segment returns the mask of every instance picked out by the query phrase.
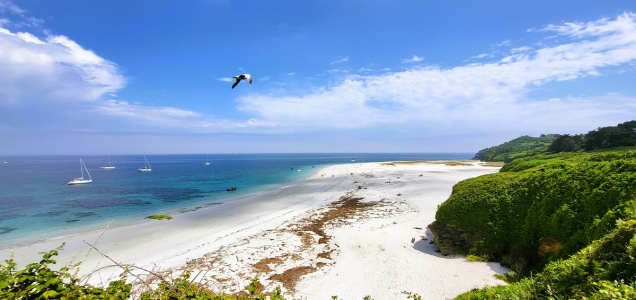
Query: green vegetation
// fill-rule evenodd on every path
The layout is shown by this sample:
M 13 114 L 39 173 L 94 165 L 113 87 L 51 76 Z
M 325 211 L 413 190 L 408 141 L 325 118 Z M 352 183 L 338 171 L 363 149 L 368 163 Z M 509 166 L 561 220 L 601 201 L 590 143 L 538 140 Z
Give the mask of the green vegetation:
M 454 251 L 501 262 L 513 270 L 504 276 L 512 284 L 473 291 L 458 298 L 465 299 L 635 299 L 636 292 L 636 147 L 588 152 L 567 152 L 520 158 L 506 164 L 499 173 L 465 180 L 454 186 L 452 196 L 437 209 L 436 220 L 444 226 L 457 226 L 466 238 Z
M 167 215 L 152 215 L 147 217 L 145 218 L 147 219 L 164 220 L 170 220 L 173 218 Z
M 538 137 L 523 136 L 504 143 L 500 145 L 480 150 L 476 154 L 474 158 L 482 161 L 493 162 L 508 162 L 518 158 L 530 156 L 545 153 L 550 145 L 559 135 L 549 134 Z
M 591 131 L 584 135 L 573 135 L 575 136 L 565 135 L 559 136 L 548 148 L 548 153 L 571 152 L 582 150 L 590 151 L 610 148 L 636 146 L 636 121 L 629 121 L 613 126 L 603 127 Z
M 527 157 L 541 154 L 552 153 L 586 151 L 591 151 L 611 148 L 636 146 L 636 120 L 621 123 L 615 126 L 600 127 L 595 130 L 590 131 L 586 134 L 570 135 L 549 134 L 538 137 L 523 136 L 504 143 L 500 145 L 480 150 L 476 154 L 474 158 L 482 161 L 491 162 L 509 162 L 515 159 Z
M 12 257 L 6 260 L 4 264 L 0 264 L 0 299 L 110 299 L 115 300 L 131 298 L 132 283 L 126 283 L 128 274 L 135 276 L 128 272 L 128 266 L 123 267 L 120 279 L 115 281 L 111 281 L 107 287 L 96 287 L 83 283 L 70 268 L 64 267 L 57 271 L 50 268 L 57 262 L 53 258 L 57 255 L 62 246 L 43 255 L 43 259 L 38 263 L 31 263 L 21 270 L 16 270 L 16 264 Z M 267 295 L 262 294 L 258 290 L 261 286 L 257 278 L 253 279 L 244 292 L 236 295 L 216 294 L 204 288 L 197 283 L 190 280 L 191 273 L 186 272 L 179 277 L 168 280 L 161 280 L 156 289 L 147 289 L 135 295 L 136 299 L 146 300 L 155 299 L 230 300 L 284 300 L 280 288 Z

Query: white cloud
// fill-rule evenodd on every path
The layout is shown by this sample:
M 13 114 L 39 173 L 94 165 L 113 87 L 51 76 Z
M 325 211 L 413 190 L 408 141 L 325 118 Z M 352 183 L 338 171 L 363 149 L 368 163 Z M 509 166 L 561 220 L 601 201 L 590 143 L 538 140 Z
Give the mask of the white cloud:
M 415 55 L 410 59 L 406 59 L 402 60 L 402 63 L 408 63 L 419 62 L 423 60 L 423 58 L 421 57 L 419 57 Z
M 350 72 L 346 69 L 336 68 L 328 70 L 326 72 L 331 74 L 332 73 L 345 73 Z
M 552 45 L 517 47 L 510 54 L 499 61 L 484 63 L 473 63 L 452 68 L 430 67 L 418 67 L 398 72 L 388 72 L 376 75 L 352 75 L 332 86 L 319 88 L 303 95 L 271 95 L 253 94 L 239 97 L 239 109 L 252 114 L 269 123 L 296 128 L 359 128 L 392 124 L 420 126 L 421 130 L 450 134 L 454 131 L 477 132 L 495 131 L 504 128 L 522 128 L 530 131 L 541 127 L 590 129 L 588 124 L 604 124 L 627 120 L 636 115 L 636 98 L 612 94 L 587 97 L 573 97 L 550 99 L 531 99 L 528 93 L 538 86 L 551 82 L 570 81 L 583 77 L 599 76 L 605 67 L 633 64 L 636 60 L 636 14 L 626 13 L 614 19 L 606 19 L 585 23 L 546 26 L 543 30 L 555 33 L 564 40 Z
M 449 68 L 417 66 L 400 71 L 372 66 L 357 70 L 361 75 L 351 74 L 331 85 L 299 91 L 296 85 L 288 87 L 284 82 L 271 82 L 277 88 L 265 94 L 254 93 L 238 96 L 238 109 L 247 114 L 243 120 L 230 120 L 191 110 L 167 106 L 151 106 L 115 99 L 118 91 L 126 85 L 126 78 L 121 75 L 117 65 L 84 48 L 66 36 L 47 35 L 40 37 L 28 32 L 13 32 L 0 26 L 0 130 L 5 131 L 33 126 L 24 115 L 40 120 L 47 130 L 74 130 L 79 126 L 96 130 L 106 128 L 113 131 L 182 132 L 206 133 L 219 131 L 260 133 L 267 132 L 301 132 L 305 129 L 380 128 L 385 125 L 398 126 L 432 134 L 491 132 L 507 128 L 516 128 L 537 130 L 557 124 L 566 130 L 575 126 L 590 129 L 588 124 L 611 124 L 615 120 L 624 121 L 636 115 L 635 99 L 617 94 L 566 97 L 549 99 L 530 99 L 530 92 L 538 86 L 551 82 L 570 81 L 583 77 L 604 76 L 606 67 L 619 66 L 632 69 L 636 60 L 636 14 L 625 13 L 614 19 L 603 19 L 592 22 L 547 26 L 540 30 L 556 35 L 545 44 L 516 47 L 498 61 L 474 63 Z M 418 62 L 424 59 L 415 55 L 407 61 Z M 232 77 L 217 78 L 218 81 L 233 82 Z M 351 70 L 334 68 L 331 73 Z M 264 76 L 260 81 L 270 80 L 270 76 Z
M 21 15 L 27 12 L 23 10 L 16 5 L 11 1 L 7 0 L 0 0 L 0 12 L 8 12 Z
M 491 57 L 491 55 L 489 54 L 484 53 L 482 54 L 481 54 L 474 56 L 469 57 L 471 58 L 475 59 L 474 58 L 478 59 L 487 57 Z
M 334 61 L 330 62 L 331 65 L 340 63 L 347 62 L 349 60 L 349 56 L 345 56 L 344 58 Z
M 0 84 L 0 105 L 22 105 L 28 102 L 75 101 L 91 101 L 99 99 L 103 94 L 116 91 L 125 85 L 126 79 L 118 73 L 118 68 L 116 64 L 100 57 L 91 51 L 85 49 L 65 36 L 48 36 L 43 40 L 27 32 L 12 32 L 4 28 L 0 28 Z

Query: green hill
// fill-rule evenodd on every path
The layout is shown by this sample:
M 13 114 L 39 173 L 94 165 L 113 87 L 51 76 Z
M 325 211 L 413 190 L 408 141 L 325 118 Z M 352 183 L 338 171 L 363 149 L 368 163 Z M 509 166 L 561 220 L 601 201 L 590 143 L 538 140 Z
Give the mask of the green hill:
M 474 159 L 491 162 L 508 162 L 518 158 L 539 154 L 546 153 L 548 148 L 551 144 L 559 135 L 549 134 L 538 137 L 523 136 L 504 143 L 500 145 L 480 150 L 475 156 Z

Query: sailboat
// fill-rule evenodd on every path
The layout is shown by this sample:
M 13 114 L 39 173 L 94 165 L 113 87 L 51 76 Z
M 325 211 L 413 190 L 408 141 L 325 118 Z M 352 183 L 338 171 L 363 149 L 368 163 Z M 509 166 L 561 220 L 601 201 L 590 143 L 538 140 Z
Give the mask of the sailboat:
M 145 155 L 144 156 L 145 164 L 143 168 L 139 168 L 138 171 L 141 172 L 150 172 L 151 170 L 151 168 L 147 159 Z
M 353 155 L 351 161 L 354 162 L 355 162 L 355 155 Z
M 210 165 L 209 159 L 209 155 L 207 155 L 206 158 L 206 162 L 203 164 L 206 166 Z
M 6 164 L 9 162 L 5 160 L 7 159 L 6 158 L 4 158 L 3 163 Z
M 116 167 L 111 165 L 110 156 L 108 155 L 109 162 L 108 166 L 103 166 L 99 168 L 102 169 L 106 169 L 104 170 L 111 169 L 116 169 L 114 168 Z
M 81 158 L 80 159 L 80 163 L 81 177 L 79 178 L 75 178 L 68 182 L 68 185 L 82 184 L 86 183 L 90 183 L 92 182 L 92 178 Z M 89 179 L 84 179 L 84 170 L 86 170 L 87 176 L 88 174 Z

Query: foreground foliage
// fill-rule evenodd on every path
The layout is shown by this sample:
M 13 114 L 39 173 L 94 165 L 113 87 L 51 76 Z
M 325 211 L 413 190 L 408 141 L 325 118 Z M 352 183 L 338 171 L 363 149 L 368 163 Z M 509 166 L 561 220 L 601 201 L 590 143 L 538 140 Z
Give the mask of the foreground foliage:
M 181 299 L 202 300 L 285 300 L 279 286 L 273 292 L 264 294 L 260 292 L 263 288 L 256 276 L 242 293 L 230 295 L 214 293 L 199 284 L 191 280 L 191 272 L 186 272 L 176 278 L 160 280 L 156 288 L 149 288 L 137 293 L 132 292 L 133 284 L 127 282 L 128 269 L 124 266 L 120 279 L 111 282 L 105 287 L 97 287 L 84 283 L 72 272 L 72 268 L 66 267 L 55 270 L 50 267 L 56 263 L 55 258 L 64 245 L 43 254 L 43 258 L 40 262 L 28 264 L 23 270 L 17 270 L 17 265 L 12 257 L 0 264 L 0 299 L 76 299 L 80 300 L 89 299 L 101 299 L 118 300 L 129 299 L 152 300 L 158 299 L 165 300 L 177 300 Z M 422 299 L 420 295 L 404 291 L 406 299 Z M 370 296 L 366 295 L 362 299 L 373 300 Z M 336 295 L 331 299 L 339 299 Z
M 436 218 L 442 224 L 457 226 L 464 232 L 466 243 L 456 251 L 501 261 L 513 270 L 505 278 L 517 282 L 512 285 L 490 288 L 461 295 L 461 299 L 635 299 L 636 257 L 636 148 L 598 151 L 540 155 L 518 159 L 506 164 L 499 173 L 465 180 L 456 185 L 450 198 L 439 207 Z
M 31 263 L 21 270 L 17 270 L 17 265 L 12 258 L 7 259 L 0 267 L 0 299 L 108 299 L 112 300 L 133 298 L 142 300 L 159 299 L 232 300 L 284 300 L 280 288 L 278 288 L 267 296 L 257 292 L 257 288 L 260 284 L 257 278 L 253 279 L 250 285 L 246 288 L 246 292 L 238 295 L 215 294 L 189 279 L 191 274 L 187 272 L 177 278 L 160 281 L 157 288 L 146 290 L 136 295 L 131 294 L 132 284 L 127 282 L 126 270 L 124 269 L 120 279 L 111 282 L 105 287 L 97 287 L 82 283 L 80 279 L 72 273 L 70 268 L 66 267 L 55 270 L 50 267 L 57 263 L 53 258 L 57 255 L 61 247 L 43 254 L 43 259 L 37 263 Z

